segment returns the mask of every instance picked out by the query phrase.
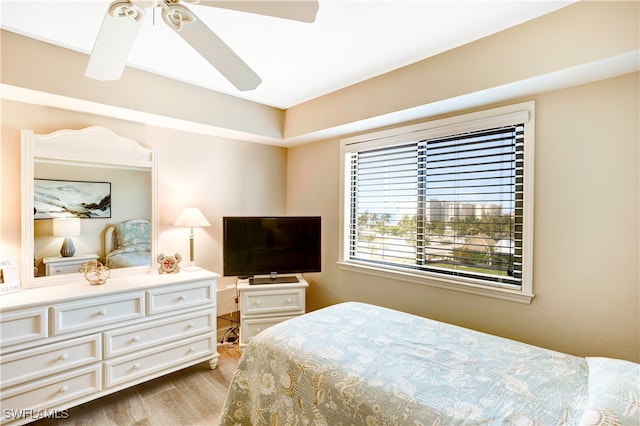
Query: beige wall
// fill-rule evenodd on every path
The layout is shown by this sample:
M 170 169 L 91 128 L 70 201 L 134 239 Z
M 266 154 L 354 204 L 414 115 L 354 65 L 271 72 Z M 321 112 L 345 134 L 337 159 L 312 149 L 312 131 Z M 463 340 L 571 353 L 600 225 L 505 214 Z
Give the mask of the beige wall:
M 116 81 L 99 81 L 83 77 L 88 59 L 86 55 L 0 29 L 0 49 L 1 53 L 0 72 L 2 83 L 14 86 L 91 102 L 120 109 L 143 112 L 161 117 L 171 117 L 171 121 L 177 120 L 225 130 L 225 134 L 252 136 L 259 139 L 276 140 L 282 137 L 282 123 L 284 112 L 279 109 L 215 92 L 132 68 L 126 67 L 120 79 Z M 164 124 L 168 125 L 170 120 L 166 119 Z
M 172 130 L 88 114 L 3 100 L 1 104 L 1 174 L 2 188 L 0 206 L 2 210 L 0 256 L 14 256 L 20 260 L 20 128 L 32 129 L 37 133 L 47 133 L 64 128 L 78 129 L 95 125 L 106 127 L 120 135 L 131 138 L 146 146 L 157 148 L 159 161 L 159 213 L 160 227 L 159 250 L 169 253 L 180 252 L 185 258 L 189 254 L 188 233 L 186 229 L 172 227 L 183 207 L 199 206 L 213 226 L 196 230 L 196 261 L 201 266 L 214 271 L 222 271 L 222 258 L 221 249 L 222 231 L 221 216 L 228 215 L 285 214 L 286 149 L 276 147 Z
M 287 201 L 287 212 L 299 214 L 323 214 L 323 272 L 307 276 L 311 283 L 308 300 L 310 310 L 340 301 L 355 300 L 373 303 L 484 331 L 553 349 L 583 356 L 610 356 L 640 361 L 640 331 L 639 166 L 639 73 L 535 96 L 536 119 L 534 266 L 534 291 L 537 297 L 528 305 L 337 270 L 339 188 L 339 140 L 328 140 L 289 149 Z

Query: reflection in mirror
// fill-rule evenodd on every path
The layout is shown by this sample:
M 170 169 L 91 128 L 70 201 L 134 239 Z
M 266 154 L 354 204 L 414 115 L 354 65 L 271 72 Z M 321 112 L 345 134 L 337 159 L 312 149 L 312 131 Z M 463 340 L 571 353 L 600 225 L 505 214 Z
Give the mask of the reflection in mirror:
M 112 269 L 121 267 L 151 265 L 150 247 L 151 239 L 150 231 L 151 213 L 151 172 L 147 170 L 95 167 L 83 165 L 42 163 L 37 161 L 34 164 L 34 177 L 37 183 L 45 178 L 53 190 L 40 195 L 36 189 L 34 198 L 36 217 L 34 224 L 34 260 L 39 276 L 46 276 L 52 273 L 60 273 L 64 270 L 45 266 L 62 262 L 69 262 L 69 259 L 56 259 L 62 256 L 59 249 L 65 236 L 55 236 L 52 230 L 53 217 L 79 216 L 81 225 L 79 234 L 71 236 L 78 256 L 95 254 L 102 263 Z M 104 211 L 97 207 L 97 213 L 90 212 L 79 212 L 79 208 L 72 208 L 68 205 L 100 204 L 103 198 L 102 194 L 97 194 L 95 198 L 85 192 L 75 190 L 78 182 L 83 185 L 89 182 L 109 183 L 111 199 L 108 215 L 101 215 Z M 140 219 L 146 222 L 143 233 L 134 246 L 126 238 L 131 232 L 126 233 L 127 229 L 123 224 L 132 219 Z M 131 258 L 135 257 L 135 262 L 116 261 L 116 258 L 126 258 L 127 252 Z M 122 233 L 123 244 L 118 244 L 116 228 Z M 47 207 L 47 215 L 42 213 L 43 207 Z
M 47 135 L 37 135 L 28 130 L 22 130 L 23 170 L 22 230 L 23 236 L 23 288 L 37 287 L 78 281 L 80 264 L 87 260 L 98 260 L 112 269 L 119 270 L 113 276 L 151 271 L 156 246 L 157 230 L 155 188 L 156 182 L 154 150 L 144 147 L 129 139 L 120 137 L 105 128 L 91 127 L 79 131 L 63 130 Z M 73 236 L 54 235 L 53 217 L 80 217 L 80 226 Z M 70 238 L 75 250 L 73 255 L 60 253 L 65 236 Z M 39 191 L 33 191 L 35 182 Z

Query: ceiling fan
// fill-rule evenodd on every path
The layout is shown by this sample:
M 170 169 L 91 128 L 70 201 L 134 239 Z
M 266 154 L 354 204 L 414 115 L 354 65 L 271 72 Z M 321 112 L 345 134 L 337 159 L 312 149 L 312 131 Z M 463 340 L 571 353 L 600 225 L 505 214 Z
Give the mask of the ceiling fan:
M 261 83 L 261 79 L 236 53 L 183 3 L 197 3 L 204 6 L 217 7 L 310 23 L 314 22 L 319 7 L 317 0 L 302 0 L 298 1 L 282 0 L 200 0 L 117 0 L 110 4 L 101 26 L 84 75 L 97 80 L 116 80 L 120 77 L 143 22 L 146 12 L 154 7 L 159 7 L 165 23 L 177 33 L 239 90 L 243 91 L 255 89 Z

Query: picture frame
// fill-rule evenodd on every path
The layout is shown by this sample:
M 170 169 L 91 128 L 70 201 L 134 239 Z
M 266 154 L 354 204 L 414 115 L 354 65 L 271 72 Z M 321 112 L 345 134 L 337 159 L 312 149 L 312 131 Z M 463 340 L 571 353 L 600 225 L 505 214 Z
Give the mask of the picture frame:
M 21 287 L 19 281 L 16 260 L 14 257 L 0 257 L 0 295 L 2 295 L 20 291 Z
M 111 182 L 72 181 L 68 180 L 42 179 L 34 179 L 34 219 L 51 219 L 57 217 L 73 217 L 85 219 L 98 218 L 111 218 Z

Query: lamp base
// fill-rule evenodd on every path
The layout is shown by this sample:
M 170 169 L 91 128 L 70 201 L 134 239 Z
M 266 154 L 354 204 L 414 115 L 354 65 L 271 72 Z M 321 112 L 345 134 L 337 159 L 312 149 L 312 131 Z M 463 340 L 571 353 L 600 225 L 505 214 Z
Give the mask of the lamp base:
M 65 237 L 63 244 L 61 248 L 60 253 L 62 257 L 72 257 L 75 253 L 75 248 L 72 239 L 69 237 Z

